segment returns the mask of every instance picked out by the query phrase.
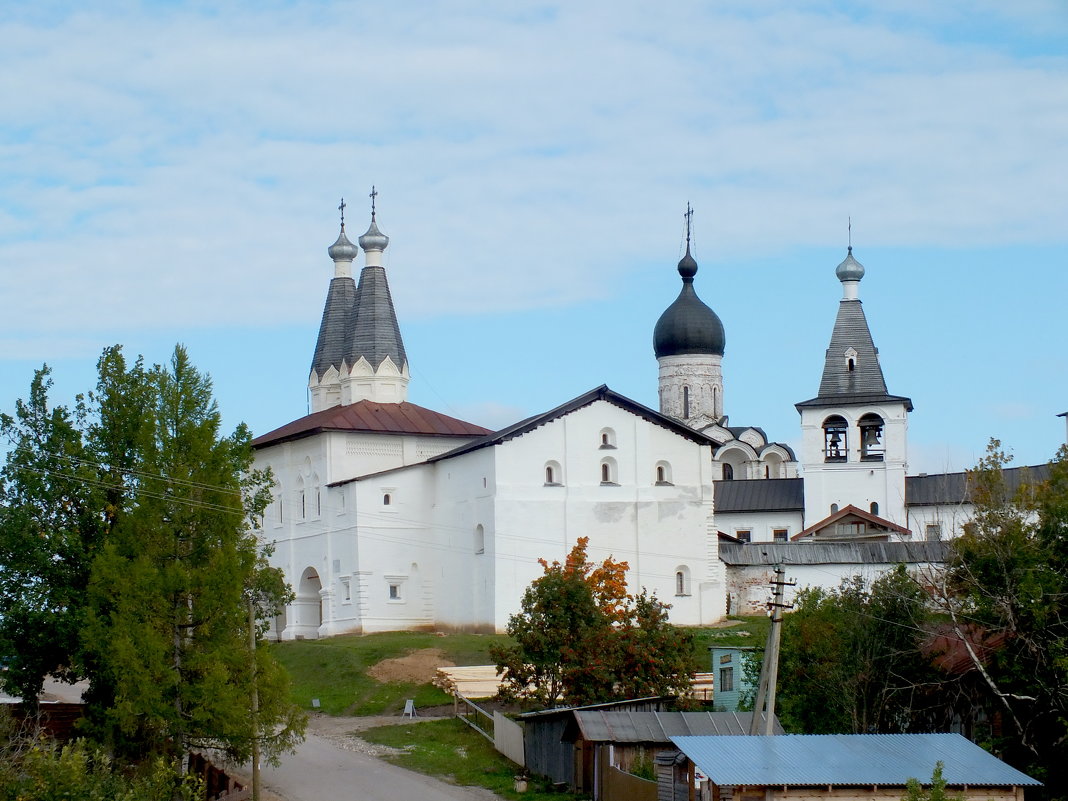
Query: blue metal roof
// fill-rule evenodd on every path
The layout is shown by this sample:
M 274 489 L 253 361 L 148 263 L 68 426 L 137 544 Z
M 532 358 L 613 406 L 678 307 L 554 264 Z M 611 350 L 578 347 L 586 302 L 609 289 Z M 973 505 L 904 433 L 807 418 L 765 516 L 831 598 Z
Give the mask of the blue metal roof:
M 937 761 L 944 762 L 943 778 L 951 785 L 988 786 L 1040 786 L 1040 782 L 1013 768 L 958 734 L 885 734 L 875 735 L 691 736 L 674 736 L 670 739 L 714 784 L 725 785 L 905 785 L 910 777 L 928 784 Z

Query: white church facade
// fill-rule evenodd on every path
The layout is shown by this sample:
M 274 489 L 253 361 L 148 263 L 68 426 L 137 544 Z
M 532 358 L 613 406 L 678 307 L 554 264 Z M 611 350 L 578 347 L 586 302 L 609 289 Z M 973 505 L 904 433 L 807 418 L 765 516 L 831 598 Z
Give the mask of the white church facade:
M 630 587 L 645 587 L 670 604 L 674 624 L 703 625 L 762 604 L 764 576 L 776 562 L 805 567 L 813 582 L 836 586 L 839 576 L 877 571 L 896 561 L 926 565 L 941 559 L 940 542 L 958 533 L 971 514 L 964 474 L 906 477 L 909 398 L 889 394 L 858 292 L 864 269 L 850 252 L 835 272 L 843 289 L 817 396 L 796 405 L 801 417 L 801 458 L 788 445 L 771 441 L 760 427 L 731 426 L 724 412 L 724 325 L 693 289 L 698 267 L 688 245 L 678 268 L 683 288 L 653 329 L 653 345 L 659 368 L 659 412 L 601 386 L 546 412 L 495 432 L 407 402 L 410 369 L 381 258 L 390 240 L 378 229 L 373 208 L 370 228 L 355 244 L 342 232 L 328 251 L 334 267 L 308 381 L 312 413 L 255 439 L 256 467 L 270 468 L 277 484 L 260 535 L 297 594 L 273 634 L 282 639 L 417 628 L 500 632 L 518 608 L 523 589 L 542 572 L 538 559 L 562 559 L 580 537 L 589 537 L 589 558 L 628 561 Z M 352 270 L 362 248 L 365 258 L 357 282 Z

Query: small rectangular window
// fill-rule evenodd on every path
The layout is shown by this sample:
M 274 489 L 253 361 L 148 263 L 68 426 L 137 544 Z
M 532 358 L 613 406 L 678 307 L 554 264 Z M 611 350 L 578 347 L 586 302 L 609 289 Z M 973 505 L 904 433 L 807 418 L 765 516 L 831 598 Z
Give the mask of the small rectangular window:
M 720 656 L 720 664 L 727 664 L 731 662 L 732 658 L 732 654 L 725 654 Z
M 778 542 L 786 542 L 788 539 L 788 529 L 782 528 L 777 529 L 773 529 L 773 541 Z
M 941 524 L 927 524 L 925 530 L 925 537 L 927 541 L 939 541 L 941 538 Z
M 735 532 L 736 538 L 746 543 L 751 543 L 751 530 L 739 530 Z
M 343 601 L 347 602 L 351 602 L 351 588 L 350 579 L 345 578 L 341 579 L 342 593 L 342 597 Z
M 719 670 L 719 687 L 715 689 L 721 692 L 729 692 L 733 691 L 733 667 L 726 667 Z
M 390 583 L 389 586 L 389 600 L 401 600 L 400 588 L 399 584 Z

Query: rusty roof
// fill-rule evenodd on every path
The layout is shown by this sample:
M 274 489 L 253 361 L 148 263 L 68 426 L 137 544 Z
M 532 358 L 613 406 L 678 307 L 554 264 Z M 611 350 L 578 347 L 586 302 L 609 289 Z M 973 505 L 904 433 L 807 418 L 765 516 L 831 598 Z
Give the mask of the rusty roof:
M 310 414 L 256 438 L 251 442 L 255 449 L 312 435 L 326 431 L 342 431 L 452 437 L 481 437 L 493 432 L 488 429 L 433 411 L 409 402 L 395 403 L 381 403 L 362 399 L 356 403 L 334 407 Z
M 792 537 L 795 541 L 807 538 L 849 517 L 857 518 L 878 528 L 903 534 L 910 534 L 910 530 L 878 516 L 865 511 L 851 504 L 850 504 Z

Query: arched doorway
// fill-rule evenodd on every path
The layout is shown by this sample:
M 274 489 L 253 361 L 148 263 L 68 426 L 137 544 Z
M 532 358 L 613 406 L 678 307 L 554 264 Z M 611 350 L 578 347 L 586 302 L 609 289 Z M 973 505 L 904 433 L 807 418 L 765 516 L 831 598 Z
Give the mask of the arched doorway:
M 317 572 L 313 567 L 307 567 L 302 574 L 296 592 L 296 597 L 291 607 L 293 613 L 289 628 L 289 633 L 293 638 L 314 639 L 318 637 L 319 628 L 322 623 L 322 598 L 321 594 L 322 584 Z

